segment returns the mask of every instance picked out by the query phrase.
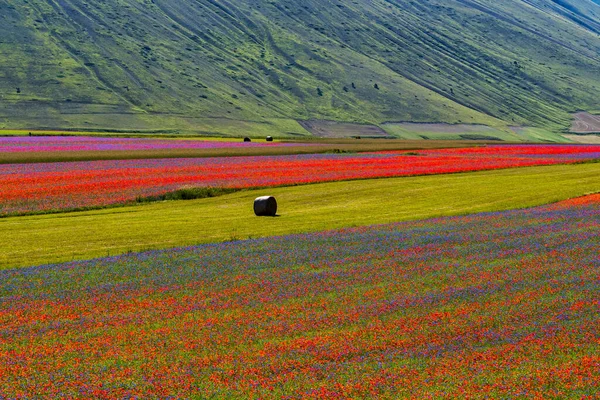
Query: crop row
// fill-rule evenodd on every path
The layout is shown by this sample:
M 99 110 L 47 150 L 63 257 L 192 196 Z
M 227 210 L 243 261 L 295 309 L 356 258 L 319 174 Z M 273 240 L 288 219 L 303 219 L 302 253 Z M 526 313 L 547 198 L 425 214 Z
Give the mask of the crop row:
M 540 145 L 492 146 L 483 148 L 423 150 L 416 153 L 389 152 L 346 154 L 322 154 L 279 156 L 231 157 L 176 159 L 95 161 L 84 162 L 0 165 L 0 215 L 19 214 L 93 207 L 130 202 L 137 198 L 155 196 L 186 187 L 216 187 L 239 188 L 277 186 L 341 180 L 450 173 L 575 162 L 600 158 L 600 146 L 548 146 Z
M 600 197 L 538 208 L 431 220 L 142 253 L 89 261 L 0 272 L 0 393 L 9 398 L 31 398 L 43 393 L 49 398 L 191 398 L 496 398 L 593 398 L 600 382 L 600 234 Z

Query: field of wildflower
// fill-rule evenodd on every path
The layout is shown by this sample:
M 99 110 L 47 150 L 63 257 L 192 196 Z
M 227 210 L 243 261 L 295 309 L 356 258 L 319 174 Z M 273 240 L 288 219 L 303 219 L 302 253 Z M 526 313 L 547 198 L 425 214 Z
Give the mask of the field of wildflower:
M 600 379 L 600 195 L 536 208 L 375 226 L 131 254 L 123 256 L 0 272 L 0 393 L 6 398 L 91 398 L 349 398 L 595 398 Z
M 386 139 L 387 140 L 369 139 L 338 139 L 316 140 L 304 139 L 268 142 L 264 139 L 254 139 L 250 142 L 243 142 L 241 138 L 209 138 L 172 136 L 168 137 L 151 136 L 135 137 L 127 136 L 121 137 L 81 136 L 3 136 L 0 130 L 0 164 L 42 163 L 105 160 L 124 160 L 143 159 L 254 156 L 331 153 L 390 151 L 425 149 L 458 148 L 484 146 L 485 142 L 472 141 L 434 140 L 423 141 Z
M 252 142 L 246 143 L 241 141 L 193 140 L 174 140 L 149 138 L 111 137 L 59 136 L 16 136 L 14 137 L 0 137 L 0 153 L 25 152 L 61 152 L 68 151 L 72 152 L 85 151 L 112 151 L 116 150 L 123 151 L 169 149 L 211 149 L 218 148 L 291 146 L 297 144 L 274 142 Z
M 0 165 L 0 212 L 2 216 L 96 207 L 133 202 L 137 199 L 155 196 L 187 187 L 250 188 L 344 180 L 438 174 L 520 167 L 572 163 L 600 159 L 600 145 L 495 145 L 484 147 L 455 149 L 423 150 L 416 152 L 378 152 L 347 154 L 326 154 L 200 158 L 121 160 Z

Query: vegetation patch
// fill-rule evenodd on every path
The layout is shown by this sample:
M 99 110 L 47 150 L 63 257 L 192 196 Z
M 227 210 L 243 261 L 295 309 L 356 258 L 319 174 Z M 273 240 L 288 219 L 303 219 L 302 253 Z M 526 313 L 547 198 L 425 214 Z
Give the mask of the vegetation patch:
M 243 189 L 224 188 L 202 187 L 185 187 L 187 188 L 182 188 L 156 196 L 142 197 L 135 198 L 137 203 L 144 203 L 160 201 L 183 200 L 189 200 L 209 198 L 216 197 L 242 190 Z
M 481 397 L 506 398 L 523 396 L 590 399 L 596 395 L 600 346 L 597 339 L 600 266 L 598 262 L 600 206 L 595 199 L 562 205 L 280 237 L 148 252 L 4 272 L 0 274 L 0 294 L 3 323 L 0 359 L 0 391 L 7 397 L 37 397 L 40 387 L 48 397 L 141 398 L 165 397 L 266 398 L 444 398 Z
M 600 135 L 589 134 L 583 135 L 568 134 L 564 134 L 563 136 L 570 140 L 577 143 L 588 144 L 600 144 Z
M 251 142 L 243 142 L 243 138 L 216 138 L 212 137 L 155 135 L 131 140 L 132 136 L 121 137 L 117 136 L 85 138 L 52 137 L 58 146 L 50 146 L 43 144 L 52 138 L 35 136 L 29 139 L 29 146 L 25 145 L 24 138 L 8 137 L 0 137 L 0 144 L 5 143 L 0 152 L 0 164 L 11 164 L 111 160 L 155 159 L 166 158 L 193 158 L 305 154 L 330 153 L 335 151 L 354 152 L 389 151 L 395 150 L 453 148 L 485 145 L 491 141 L 475 141 L 471 143 L 455 140 L 422 141 L 364 139 L 360 140 L 344 139 L 298 139 L 267 142 L 265 138 L 255 139 Z M 14 151 L 18 146 L 7 146 L 6 142 L 18 140 L 24 142 L 19 151 Z M 81 146 L 73 145 L 77 142 L 81 142 Z
M 486 140 L 516 142 L 523 141 L 517 136 L 504 128 L 497 128 L 489 126 L 473 124 L 457 124 L 435 123 L 427 123 L 389 122 L 382 125 L 385 130 L 393 136 L 399 138 L 408 140 Z M 484 139 L 477 139 L 479 137 Z
M 481 134 L 460 134 L 459 136 L 463 139 L 469 140 L 490 141 L 502 141 L 502 139 L 494 136 L 490 136 Z
M 186 201 L 149 203 L 142 206 L 123 207 L 74 213 L 13 217 L 0 219 L 0 269 L 12 268 L 119 254 L 134 251 L 217 242 L 234 239 L 244 239 L 367 225 L 488 211 L 496 211 L 540 205 L 600 191 L 600 177 L 597 164 L 578 164 L 556 166 L 512 169 L 460 174 L 349 181 L 243 191 L 214 198 Z M 255 217 L 252 208 L 255 198 L 265 195 L 273 196 L 277 199 L 280 218 L 264 219 Z
M 305 121 L 299 121 L 300 125 L 316 137 L 329 138 L 380 138 L 393 137 L 386 132 L 386 131 L 375 125 L 355 124 L 332 121 L 316 120 L 309 120 Z
M 378 152 L 354 154 L 320 154 L 279 156 L 170 159 L 98 161 L 70 163 L 18 164 L 0 165 L 0 185 L 4 188 L 0 195 L 0 216 L 36 213 L 50 211 L 100 207 L 131 202 L 138 198 L 150 198 L 162 195 L 185 186 L 200 187 L 251 188 L 303 184 L 330 181 L 407 176 L 441 174 L 577 162 L 600 159 L 600 146 L 506 145 L 455 149 L 423 150 L 419 152 L 422 156 L 410 156 L 400 152 Z
M 335 8 L 321 0 L 292 1 L 242 0 L 228 3 L 225 9 L 213 1 L 145 2 L 130 0 L 108 0 L 100 2 L 31 0 L 18 6 L 3 4 L 0 15 L 0 90 L 2 96 L 0 128 L 53 128 L 153 131 L 158 130 L 227 135 L 308 134 L 295 120 L 330 120 L 377 125 L 387 121 L 439 122 L 501 126 L 508 124 L 546 127 L 556 131 L 570 126 L 570 110 L 597 108 L 599 62 L 595 50 L 600 46 L 598 37 L 600 6 L 591 1 L 577 3 L 582 12 L 572 13 L 556 2 L 533 3 L 524 1 L 467 3 L 451 0 L 447 3 L 400 0 L 382 6 L 379 2 L 361 0 Z M 210 31 L 197 28 L 211 26 Z
M 162 150 L 185 149 L 215 149 L 267 147 L 274 147 L 295 145 L 300 147 L 300 143 L 293 144 L 289 143 L 259 141 L 245 143 L 241 140 L 196 140 L 182 138 L 177 140 L 171 139 L 149 138 L 119 137 L 82 136 L 78 135 L 70 136 L 42 136 L 34 135 L 30 136 L 0 137 L 0 153 L 18 153 L 73 152 L 118 151 Z

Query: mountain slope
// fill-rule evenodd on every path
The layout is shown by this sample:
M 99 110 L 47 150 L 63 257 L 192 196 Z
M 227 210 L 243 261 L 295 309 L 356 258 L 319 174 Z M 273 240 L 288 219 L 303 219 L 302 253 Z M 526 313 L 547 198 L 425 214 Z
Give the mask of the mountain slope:
M 42 127 L 167 129 L 171 127 L 220 132 L 223 125 L 254 130 L 266 125 L 283 132 L 304 133 L 293 120 L 318 118 L 379 124 L 388 121 L 402 121 L 533 125 L 556 129 L 567 127 L 571 110 L 599 108 L 600 70 L 600 5 L 590 0 L 435 0 L 420 2 L 397 0 L 349 1 L 237 0 L 109 0 L 95 3 L 81 0 L 0 0 L 0 127 Z

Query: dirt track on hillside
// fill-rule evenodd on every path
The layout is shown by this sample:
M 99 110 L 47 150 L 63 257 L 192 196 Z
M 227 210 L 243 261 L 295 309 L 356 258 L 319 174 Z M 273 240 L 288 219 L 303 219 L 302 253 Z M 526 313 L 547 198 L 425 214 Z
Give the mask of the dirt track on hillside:
M 570 131 L 576 133 L 600 133 L 600 115 L 595 115 L 585 112 L 581 112 L 574 114 L 574 120 L 571 127 Z

